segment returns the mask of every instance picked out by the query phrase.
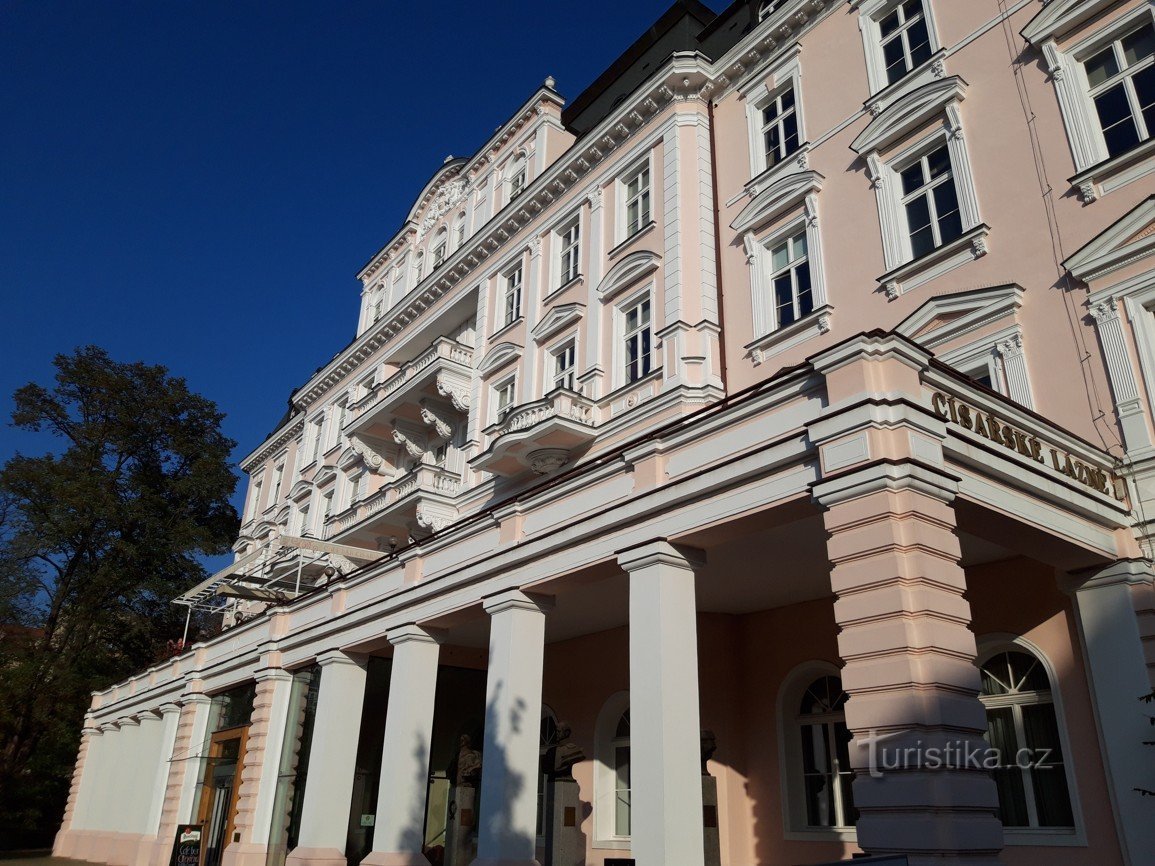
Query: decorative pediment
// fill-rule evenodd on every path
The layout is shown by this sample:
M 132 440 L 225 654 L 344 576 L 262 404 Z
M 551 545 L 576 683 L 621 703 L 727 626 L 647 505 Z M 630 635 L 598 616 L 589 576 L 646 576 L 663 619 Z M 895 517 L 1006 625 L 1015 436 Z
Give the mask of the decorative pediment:
M 316 487 L 321 487 L 335 480 L 337 475 L 336 470 L 332 467 L 324 467 L 314 475 L 313 485 Z
M 882 110 L 852 142 L 851 149 L 861 155 L 876 152 L 931 121 L 935 116 L 944 112 L 951 105 L 964 99 L 967 91 L 967 83 L 960 76 L 951 76 L 933 81 L 901 97 Z
M 660 264 L 661 256 L 649 250 L 639 250 L 626 256 L 616 263 L 605 275 L 598 286 L 598 292 L 603 300 L 608 300 L 640 279 L 656 270 Z
M 1065 260 L 1063 264 L 1078 280 L 1088 283 L 1124 266 L 1151 255 L 1155 250 L 1155 196 L 1153 194 Z
M 489 350 L 479 363 L 478 369 L 483 375 L 499 368 L 521 356 L 523 350 L 522 347 L 509 342 L 504 342 L 496 345 Z
M 897 326 L 896 332 L 932 350 L 963 334 L 1017 313 L 1022 304 L 1023 290 L 1020 286 L 1010 284 L 1001 286 L 932 297 Z
M 287 525 L 291 512 L 290 505 L 286 504 L 277 511 L 274 518 L 274 523 L 282 527 Z
M 433 227 L 435 223 L 452 209 L 464 201 L 466 193 L 466 180 L 456 177 L 468 161 L 462 158 L 455 159 L 449 158 L 438 169 L 424 187 L 411 208 L 406 221 L 417 226 L 418 240 Z
M 585 305 L 580 303 L 571 303 L 554 307 L 532 329 L 531 333 L 536 342 L 541 343 L 560 330 L 571 324 L 580 320 L 584 313 Z
M 349 446 L 344 449 L 339 456 L 336 462 L 336 466 L 342 470 L 348 469 L 360 460 L 361 456 L 353 447 Z
M 754 197 L 743 209 L 731 224 L 731 228 L 739 232 L 750 231 L 762 224 L 773 219 L 789 208 L 803 201 L 807 195 L 820 191 L 825 177 L 815 171 L 807 170 L 788 175 L 775 182 Z
M 295 502 L 307 498 L 312 492 L 314 485 L 309 482 L 304 480 L 299 480 L 292 488 L 289 494 L 289 498 Z
M 1020 31 L 1023 38 L 1036 47 L 1049 39 L 1061 36 L 1083 23 L 1095 17 L 1116 4 L 1118 0 L 1052 0 Z

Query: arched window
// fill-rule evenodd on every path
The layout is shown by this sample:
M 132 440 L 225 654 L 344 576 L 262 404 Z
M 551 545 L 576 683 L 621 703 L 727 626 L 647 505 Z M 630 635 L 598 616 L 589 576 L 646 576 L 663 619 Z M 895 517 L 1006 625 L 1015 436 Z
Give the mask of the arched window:
M 526 186 L 528 181 L 527 159 L 524 152 L 520 152 L 510 163 L 508 171 L 508 200 L 512 201 L 519 196 Z
M 988 729 L 987 740 L 998 753 L 1000 767 L 992 773 L 997 784 L 1002 824 L 1007 828 L 1057 828 L 1074 831 L 1074 822 L 1067 768 L 1049 674 L 1041 660 L 1021 645 L 999 648 L 980 665 L 982 684 L 980 698 L 986 709 Z
M 447 229 L 443 227 L 438 231 L 434 241 L 432 268 L 435 270 L 443 264 L 448 254 L 448 233 Z
M 631 828 L 631 783 L 630 716 L 629 693 L 624 690 L 611 696 L 603 706 L 597 718 L 595 732 L 596 759 L 594 766 L 594 847 L 625 849 L 629 847 Z
M 811 681 L 804 691 L 798 706 L 796 722 L 799 734 L 800 750 L 797 760 L 801 763 L 802 787 L 805 809 L 805 826 L 809 828 L 848 828 L 856 825 L 857 813 L 853 803 L 851 785 L 853 774 L 849 757 L 850 734 L 845 721 L 844 706 L 847 699 L 839 676 L 825 675 Z

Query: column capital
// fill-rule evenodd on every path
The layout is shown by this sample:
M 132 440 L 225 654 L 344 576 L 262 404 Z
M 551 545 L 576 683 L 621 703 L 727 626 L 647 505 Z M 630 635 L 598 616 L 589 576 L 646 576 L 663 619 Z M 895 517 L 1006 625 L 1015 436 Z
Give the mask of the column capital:
M 140 720 L 134 716 L 122 716 L 115 721 L 120 728 L 131 727 L 138 727 L 140 724 Z
M 517 609 L 544 613 L 553 608 L 554 602 L 553 597 L 527 593 L 518 590 L 509 590 L 483 599 L 483 606 L 486 612 L 492 615 L 510 610 Z
M 444 641 L 446 634 L 443 629 L 427 628 L 414 623 L 410 623 L 386 630 L 386 638 L 391 645 L 396 646 L 409 642 L 439 644 Z
M 258 684 L 267 681 L 287 681 L 292 679 L 292 674 L 281 668 L 268 667 L 257 671 L 254 675 L 254 681 Z
M 702 569 L 706 563 L 706 553 L 696 548 L 674 544 L 664 539 L 656 539 L 617 552 L 618 562 L 622 569 L 628 572 L 654 565 L 665 565 L 695 571 Z
M 155 708 L 138 714 L 138 723 L 142 724 L 146 722 L 158 722 L 162 720 L 159 708 Z
M 206 694 L 199 692 L 182 695 L 180 702 L 181 706 L 196 705 L 207 705 L 211 704 L 212 698 Z
M 898 492 L 908 490 L 935 498 L 947 503 L 953 502 L 958 492 L 958 477 L 932 467 L 909 461 L 898 462 L 881 460 L 817 482 L 811 488 L 813 498 L 821 505 L 828 508 L 837 504 L 882 491 Z
M 360 667 L 365 667 L 364 660 L 357 659 L 338 649 L 331 649 L 317 654 L 316 659 L 316 663 L 323 668 L 327 666 L 336 665 L 344 665 Z
M 115 732 L 119 730 L 119 725 L 115 722 L 106 722 L 99 725 L 100 730 L 105 733 Z
M 161 705 L 158 710 L 164 717 L 181 711 L 181 705 L 177 702 L 167 702 Z
M 1155 570 L 1149 560 L 1138 558 L 1130 558 L 1116 561 L 1103 566 L 1096 566 L 1067 573 L 1060 581 L 1061 588 L 1068 593 L 1105 588 L 1118 585 L 1137 586 L 1150 584 L 1155 578 Z

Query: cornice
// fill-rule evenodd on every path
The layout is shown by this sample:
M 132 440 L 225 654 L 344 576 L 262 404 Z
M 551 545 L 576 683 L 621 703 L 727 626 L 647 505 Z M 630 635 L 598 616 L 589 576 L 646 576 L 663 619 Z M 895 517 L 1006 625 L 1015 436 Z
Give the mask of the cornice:
M 241 469 L 247 473 L 252 468 L 263 461 L 286 445 L 292 439 L 301 433 L 303 429 L 304 419 L 303 415 L 298 415 L 268 437 L 259 447 L 240 461 L 239 465 Z

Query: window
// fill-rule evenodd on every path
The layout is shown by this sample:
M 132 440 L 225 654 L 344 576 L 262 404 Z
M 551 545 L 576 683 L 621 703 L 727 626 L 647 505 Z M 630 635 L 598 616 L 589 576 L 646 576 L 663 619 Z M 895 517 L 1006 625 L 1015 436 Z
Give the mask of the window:
M 362 473 L 358 472 L 350 477 L 349 492 L 349 506 L 352 507 L 360 500 L 362 492 Z
M 575 342 L 571 340 L 553 352 L 554 367 L 553 374 L 553 389 L 563 388 L 571 391 L 575 390 Z
M 323 429 L 323 417 L 317 417 L 310 425 L 311 429 L 310 433 L 311 441 L 311 452 L 310 463 L 317 462 L 320 458 L 323 437 L 322 433 Z
M 560 232 L 558 236 L 559 250 L 559 286 L 567 284 L 577 278 L 579 273 L 580 243 L 580 228 L 579 221 L 575 219 L 572 223 Z
M 770 285 L 773 291 L 774 317 L 776 328 L 784 327 L 809 315 L 814 309 L 809 258 L 805 231 L 801 231 L 770 248 Z
M 957 239 L 963 232 L 962 218 L 949 151 L 945 143 L 898 170 L 901 183 L 902 201 L 912 258 L 918 258 L 934 249 Z
M 438 233 L 435 239 L 435 244 L 433 252 L 433 257 L 432 268 L 437 269 L 443 264 L 446 258 L 448 249 L 448 236 L 447 231 L 443 228 Z
M 308 533 L 310 529 L 309 514 L 310 510 L 309 503 L 301 504 L 298 514 L 297 530 L 299 534 L 304 535 Z
M 879 21 L 879 32 L 887 83 L 892 84 L 906 76 L 909 72 L 928 60 L 933 52 L 921 0 L 905 0 Z
M 333 512 L 334 491 L 329 489 L 323 496 L 322 501 L 323 503 L 322 518 L 323 523 L 327 523 Z
M 853 803 L 851 784 L 853 773 L 849 758 L 850 733 L 845 722 L 844 708 L 847 698 L 839 678 L 834 676 L 823 676 L 812 681 L 805 691 L 798 709 L 797 724 L 799 728 L 801 748 L 796 760 L 800 761 L 806 826 L 812 828 L 850 828 L 857 822 L 857 812 Z
M 986 708 L 988 728 L 987 740 L 999 753 L 1001 767 L 993 772 L 998 791 L 1001 820 L 1005 828 L 1075 828 L 1061 738 L 1048 674 L 1041 661 L 1023 648 L 1017 646 L 1012 649 L 997 652 L 980 666 L 982 681 L 980 699 Z
M 768 99 L 761 109 L 761 132 L 764 151 L 766 168 L 776 165 L 799 149 L 799 130 L 794 88 L 792 84 Z
M 336 407 L 336 429 L 338 436 L 344 429 L 348 419 L 348 404 L 347 400 L 341 400 Z
M 414 256 L 413 267 L 413 285 L 419 284 L 423 277 L 424 263 L 424 252 L 419 252 Z
M 647 296 L 623 311 L 625 352 L 625 379 L 627 383 L 637 381 L 652 371 L 651 299 Z
M 527 167 L 526 160 L 524 155 L 519 155 L 512 162 L 509 169 L 509 195 L 508 200 L 512 201 L 518 197 L 524 190 L 527 184 Z
M 252 514 L 260 513 L 261 505 L 262 483 L 259 479 L 253 486 L 252 501 Z
M 457 218 L 455 232 L 455 249 L 459 248 L 464 244 L 466 237 L 466 214 L 462 211 Z
M 274 470 L 272 494 L 271 504 L 275 504 L 279 501 L 281 489 L 283 481 L 284 471 L 284 465 L 283 463 L 276 466 Z
M 516 378 L 512 376 L 495 386 L 494 391 L 495 421 L 500 421 L 504 412 L 514 404 Z
M 514 270 L 510 272 L 504 277 L 505 285 L 502 302 L 503 306 L 503 327 L 511 324 L 521 316 L 523 269 L 519 264 Z
M 650 189 L 651 179 L 648 159 L 646 162 L 625 179 L 622 185 L 625 204 L 625 235 L 628 239 L 647 225 L 651 219 L 651 194 Z
M 628 708 L 621 716 L 616 727 L 613 741 L 614 785 L 614 835 L 620 837 L 629 837 L 631 833 L 631 784 L 630 761 L 630 713 Z
M 1109 157 L 1116 157 L 1155 134 L 1155 27 L 1149 22 L 1115 39 L 1083 62 L 1092 100 Z

